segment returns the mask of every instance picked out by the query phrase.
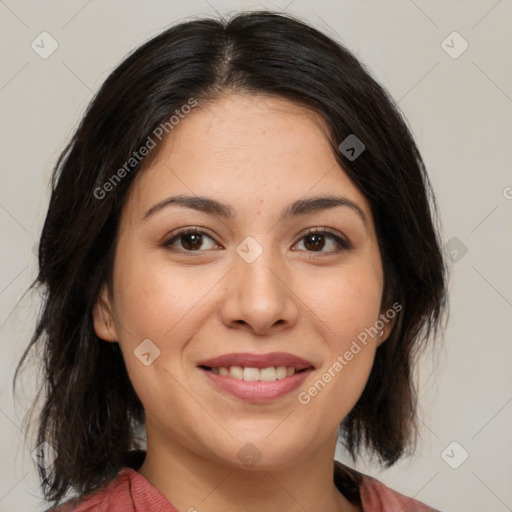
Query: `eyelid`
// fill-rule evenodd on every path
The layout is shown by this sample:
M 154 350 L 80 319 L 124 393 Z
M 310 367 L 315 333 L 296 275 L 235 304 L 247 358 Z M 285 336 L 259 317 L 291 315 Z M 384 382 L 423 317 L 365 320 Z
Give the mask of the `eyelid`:
M 165 235 L 162 245 L 165 247 L 167 247 L 181 235 L 191 233 L 205 235 L 214 241 L 217 245 L 221 245 L 215 240 L 215 238 L 206 228 L 197 226 L 185 226 L 187 227 L 180 228 Z M 192 251 L 181 251 L 184 252 L 194 252 Z M 205 252 L 203 251 L 194 251 L 197 252 Z
M 353 249 L 353 245 L 347 237 L 336 230 L 328 227 L 315 227 L 313 228 L 307 228 L 299 234 L 297 239 L 292 247 L 296 245 L 307 236 L 316 233 L 330 235 L 341 248 L 333 252 L 313 251 L 304 251 L 312 257 L 319 256 L 327 256 L 339 253 L 346 250 Z M 164 239 L 162 246 L 168 249 L 181 235 L 191 233 L 205 235 L 213 241 L 216 245 L 220 245 L 216 240 L 214 236 L 210 235 L 205 228 L 197 226 L 187 226 L 170 233 Z M 176 249 L 173 251 L 191 255 L 196 255 L 204 253 L 207 250 L 188 251 L 181 249 Z
M 342 245 L 343 249 L 352 249 L 353 245 L 346 236 L 334 229 L 327 227 L 315 227 L 313 228 L 308 228 L 304 231 L 299 234 L 297 242 L 293 245 L 295 245 L 306 236 L 317 233 L 324 234 L 328 234 L 335 238 Z M 321 254 L 333 254 L 331 253 L 318 253 Z M 313 254 L 314 254 L 314 251 L 308 251 Z

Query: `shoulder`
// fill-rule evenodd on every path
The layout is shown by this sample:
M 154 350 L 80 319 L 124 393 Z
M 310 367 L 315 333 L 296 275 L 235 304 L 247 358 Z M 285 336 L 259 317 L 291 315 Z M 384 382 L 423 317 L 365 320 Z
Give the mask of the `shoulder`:
M 401 512 L 441 512 L 436 509 L 430 507 L 412 498 L 410 498 L 388 487 L 377 479 L 363 474 L 343 464 L 338 461 L 334 461 L 334 476 L 335 482 L 338 488 L 352 503 L 356 503 L 362 507 L 363 512 L 385 512 L 397 510 Z
M 178 512 L 176 508 L 153 486 L 137 471 L 144 461 L 146 451 L 135 450 L 128 453 L 122 467 L 115 478 L 107 482 L 94 492 L 85 496 L 72 498 L 57 507 L 50 508 L 44 512 Z
M 86 496 L 72 498 L 58 506 L 49 509 L 44 512 L 112 512 L 117 511 L 130 512 L 136 510 L 133 505 L 131 485 L 136 476 L 132 473 L 136 473 L 133 469 L 127 468 L 123 468 L 118 474 L 115 479 L 109 482 L 93 493 Z
M 399 510 L 402 512 L 441 512 L 436 509 L 430 507 L 412 498 L 410 498 L 388 487 L 376 479 L 365 475 L 362 479 L 360 487 L 360 493 L 364 512 L 385 512 L 389 510 Z

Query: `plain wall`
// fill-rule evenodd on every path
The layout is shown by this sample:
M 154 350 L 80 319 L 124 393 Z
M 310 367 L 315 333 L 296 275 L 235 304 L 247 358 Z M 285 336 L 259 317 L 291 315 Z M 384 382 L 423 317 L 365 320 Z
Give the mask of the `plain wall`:
M 187 1 L 23 1 L 6 0 L 0 3 L 0 29 L 2 63 L 0 72 L 1 152 L 0 221 L 1 242 L 0 305 L 1 349 L 0 376 L 0 511 L 43 511 L 35 464 L 29 453 L 35 448 L 21 422 L 38 384 L 36 371 L 29 368 L 24 374 L 16 406 L 12 394 L 13 370 L 28 342 L 39 305 L 36 297 L 21 297 L 36 275 L 35 247 L 48 205 L 50 172 L 90 100 L 110 72 L 129 51 L 169 25 L 191 16 L 213 15 L 243 8 L 283 9 L 300 16 L 353 50 L 398 102 L 416 138 L 430 174 L 439 203 L 445 241 L 453 258 L 450 285 L 450 316 L 444 340 L 439 341 L 435 354 L 427 354 L 419 365 L 421 442 L 416 454 L 386 471 L 364 460 L 356 466 L 399 491 L 445 511 L 479 512 L 512 510 L 512 440 L 511 436 L 512 402 L 512 294 L 511 259 L 512 159 L 511 0 L 459 1 L 392 0 L 247 2 Z M 58 42 L 58 50 L 43 60 L 30 45 L 45 30 Z M 470 46 L 457 58 L 450 57 L 441 44 L 455 30 Z M 452 35 L 447 41 L 452 53 L 462 48 L 463 41 Z M 465 450 L 470 456 L 454 470 L 461 461 Z M 336 456 L 348 461 L 340 449 Z

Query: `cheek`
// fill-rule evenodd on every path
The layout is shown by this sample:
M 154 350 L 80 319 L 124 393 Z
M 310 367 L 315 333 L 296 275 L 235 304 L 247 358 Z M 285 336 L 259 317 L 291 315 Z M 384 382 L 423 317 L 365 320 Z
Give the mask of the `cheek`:
M 304 389 L 299 401 L 307 407 L 311 407 L 322 421 L 333 428 L 344 418 L 356 403 L 365 386 L 373 364 L 377 341 L 375 325 L 379 318 L 382 289 L 382 283 L 378 267 L 360 264 L 334 272 L 307 295 L 309 308 L 314 312 L 317 319 L 317 331 L 322 331 L 327 356 L 315 382 L 309 388 Z
M 371 265 L 358 264 L 331 271 L 320 280 L 316 280 L 303 292 L 308 301 L 308 305 L 330 330 L 334 345 L 339 345 L 342 349 L 347 339 L 357 337 L 360 332 L 373 325 L 378 320 L 382 293 L 382 280 L 378 269 Z
M 134 258 L 130 261 L 119 260 L 118 271 L 120 285 L 116 291 L 116 313 L 126 324 L 126 329 L 129 334 L 128 338 L 132 340 L 155 337 L 155 339 L 164 340 L 171 338 L 178 340 L 187 337 L 187 330 L 193 323 L 189 319 L 194 313 L 194 308 L 213 286 L 218 278 L 203 273 L 202 275 L 192 268 L 182 268 L 178 271 L 159 261 L 146 261 Z
M 130 379 L 139 397 L 148 411 L 158 410 L 162 405 L 161 389 L 180 389 L 173 376 L 177 373 L 184 346 L 193 335 L 198 326 L 193 317 L 200 309 L 199 301 L 213 285 L 215 281 L 204 276 L 200 280 L 192 268 L 176 270 L 171 268 L 164 262 L 131 252 L 129 257 L 120 256 L 116 261 L 114 278 L 117 285 L 115 291 L 115 306 L 116 320 L 122 325 L 118 335 L 119 343 Z M 171 393 L 166 399 L 173 408 L 181 408 Z

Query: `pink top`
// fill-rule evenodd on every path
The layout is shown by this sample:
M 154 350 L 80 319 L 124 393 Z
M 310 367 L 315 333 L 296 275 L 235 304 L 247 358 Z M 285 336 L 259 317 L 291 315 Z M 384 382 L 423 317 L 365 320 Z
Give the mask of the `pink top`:
M 124 467 L 113 481 L 84 500 L 74 498 L 66 502 L 59 507 L 50 509 L 45 512 L 179 512 L 176 508 L 154 487 L 140 474 L 132 468 Z M 440 512 L 413 499 L 407 497 L 387 487 L 379 481 L 371 477 L 363 475 L 359 490 L 363 512 Z

